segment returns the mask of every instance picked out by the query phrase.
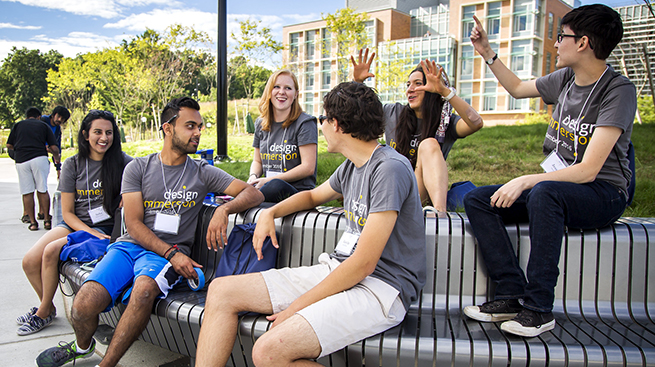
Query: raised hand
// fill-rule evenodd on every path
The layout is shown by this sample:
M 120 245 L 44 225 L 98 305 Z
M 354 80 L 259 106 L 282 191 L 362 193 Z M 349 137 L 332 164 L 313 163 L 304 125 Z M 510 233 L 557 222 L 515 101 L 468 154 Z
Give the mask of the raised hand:
M 375 75 L 370 72 L 370 68 L 375 56 L 375 52 L 373 52 L 369 58 L 369 50 L 367 47 L 363 55 L 364 49 L 360 49 L 358 58 L 357 62 L 351 54 L 351 61 L 353 65 L 353 79 L 358 82 L 362 83 L 369 77 L 375 77 Z
M 433 93 L 437 93 L 443 96 L 447 96 L 450 92 L 449 88 L 446 86 L 444 78 L 444 72 L 442 67 L 437 67 L 436 61 L 431 61 L 426 59 L 421 61 L 421 66 L 425 75 L 426 80 L 426 84 L 423 86 L 417 86 L 414 90 L 421 91 L 425 91 Z
M 493 57 L 494 53 L 489 44 L 487 34 L 482 25 L 482 24 L 475 14 L 473 17 L 476 24 L 472 30 L 470 35 L 470 39 L 474 47 L 479 54 L 486 60 Z

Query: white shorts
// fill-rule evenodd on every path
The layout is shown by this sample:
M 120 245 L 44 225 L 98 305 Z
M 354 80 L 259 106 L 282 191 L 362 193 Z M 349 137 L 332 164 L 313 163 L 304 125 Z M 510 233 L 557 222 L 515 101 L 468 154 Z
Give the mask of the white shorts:
M 404 319 L 406 312 L 397 290 L 381 280 L 368 276 L 354 287 L 326 298 L 301 310 L 297 313 L 305 318 L 312 327 L 318 338 L 321 348 L 320 358 L 370 336 L 380 333 L 397 325 Z M 296 299 L 319 283 L 341 263 L 337 260 L 331 259 L 326 252 L 318 257 L 319 264 L 308 267 L 273 269 L 261 273 L 267 286 L 274 314 L 284 310 Z
M 41 193 L 47 192 L 47 180 L 50 168 L 50 163 L 47 156 L 40 156 L 22 163 L 16 163 L 16 168 L 18 175 L 19 183 L 19 187 L 22 195 L 33 193 L 35 190 Z

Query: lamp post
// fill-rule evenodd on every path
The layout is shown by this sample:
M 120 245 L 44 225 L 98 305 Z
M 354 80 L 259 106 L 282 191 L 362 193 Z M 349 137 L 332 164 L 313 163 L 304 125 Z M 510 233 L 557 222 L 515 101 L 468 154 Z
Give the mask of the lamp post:
M 216 123 L 217 127 L 216 131 L 217 135 L 217 152 L 216 159 L 220 161 L 230 160 L 227 154 L 227 127 L 228 123 L 227 114 L 227 31 L 226 0 L 218 0 L 217 49 L 217 110 Z

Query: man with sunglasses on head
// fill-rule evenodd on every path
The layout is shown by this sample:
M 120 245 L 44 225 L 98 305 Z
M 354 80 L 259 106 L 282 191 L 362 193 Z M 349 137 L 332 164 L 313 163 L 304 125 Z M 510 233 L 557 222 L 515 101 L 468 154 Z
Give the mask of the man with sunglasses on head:
M 576 8 L 565 15 L 555 45 L 557 49 L 557 71 L 534 80 L 522 81 L 503 64 L 491 48 L 485 31 L 478 19 L 470 37 L 473 44 L 504 88 L 515 98 L 541 97 L 546 104 L 555 104 L 543 147 L 545 158 L 541 165 L 545 173 L 520 176 L 503 185 L 480 187 L 470 192 L 464 199 L 465 209 L 491 279 L 496 284 L 495 299 L 478 306 L 466 306 L 463 312 L 472 319 L 488 322 L 504 321 L 500 329 L 519 336 L 534 337 L 555 327 L 553 311 L 554 293 L 559 273 L 558 266 L 565 227 L 589 229 L 603 227 L 617 220 L 625 210 L 628 197 L 627 189 L 632 175 L 627 156 L 636 108 L 636 92 L 633 84 L 606 64 L 606 60 L 623 35 L 622 22 L 618 13 L 605 5 L 595 4 Z M 530 251 L 526 274 L 522 270 L 504 224 L 529 221 Z
M 48 125 L 51 129 L 55 137 L 56 145 L 61 153 L 62 125 L 65 124 L 70 117 L 70 111 L 63 106 L 56 106 L 50 115 L 44 115 L 39 118 Z M 53 155 L 53 162 L 55 166 L 57 173 L 57 178 L 59 179 L 61 171 L 62 163 L 55 160 Z
M 98 366 L 104 367 L 115 366 L 130 346 L 147 326 L 155 299 L 166 297 L 170 289 L 183 278 L 198 280 L 196 269 L 202 267 L 190 258 L 198 215 L 207 192 L 222 192 L 235 198 L 217 208 L 208 227 L 206 241 L 213 248 L 223 247 L 227 239 L 228 215 L 246 210 L 261 203 L 264 196 L 255 188 L 202 161 L 193 160 L 187 156 L 197 151 L 203 125 L 198 103 L 189 97 L 170 100 L 162 113 L 164 144 L 161 152 L 134 159 L 125 169 L 121 190 L 124 208 L 124 216 L 127 232 L 107 248 L 107 252 L 86 280 L 74 299 L 71 317 L 77 340 L 45 350 L 36 358 L 37 365 L 41 367 L 57 366 L 92 355 L 95 347 L 94 333 L 98 325 L 98 314 L 108 311 L 118 302 L 127 303 L 104 358 Z
M 276 247 L 275 219 L 343 197 L 346 229 L 332 254 L 321 253 L 315 266 L 275 269 L 263 272 L 214 279 L 208 291 L 203 322 L 198 343 L 196 366 L 224 366 L 233 350 L 240 312 L 251 311 L 269 315 L 267 319 L 273 322 L 269 331 L 256 340 L 252 352 L 253 364 L 259 366 L 302 364 L 319 365 L 311 359 L 320 358 L 367 337 L 384 331 L 400 323 L 425 282 L 425 240 L 422 210 L 414 172 L 408 160 L 390 147 L 381 145 L 376 141 L 384 132 L 383 108 L 375 91 L 361 83 L 347 82 L 338 85 L 323 98 L 326 115 L 319 118 L 329 151 L 342 153 L 347 159 L 326 182 L 312 190 L 301 191 L 260 214 L 253 238 L 253 245 L 260 259 L 263 241 L 269 236 Z

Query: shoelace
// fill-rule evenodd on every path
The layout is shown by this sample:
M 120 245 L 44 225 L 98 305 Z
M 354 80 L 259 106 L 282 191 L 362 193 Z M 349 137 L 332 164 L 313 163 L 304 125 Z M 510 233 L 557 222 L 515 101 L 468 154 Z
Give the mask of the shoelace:
M 53 353 L 56 360 L 61 360 L 65 358 L 65 360 L 67 360 L 74 356 L 76 354 L 76 350 L 73 349 L 73 346 L 74 342 L 69 343 L 63 342 L 59 342 L 59 346 L 63 348 L 58 350 Z
M 524 311 L 520 313 L 516 316 L 514 320 L 524 326 L 528 325 L 533 324 L 538 316 L 535 312 L 527 310 L 524 310 Z M 542 326 L 543 322 L 542 321 L 544 320 L 541 320 L 540 324 L 533 327 L 539 328 Z

